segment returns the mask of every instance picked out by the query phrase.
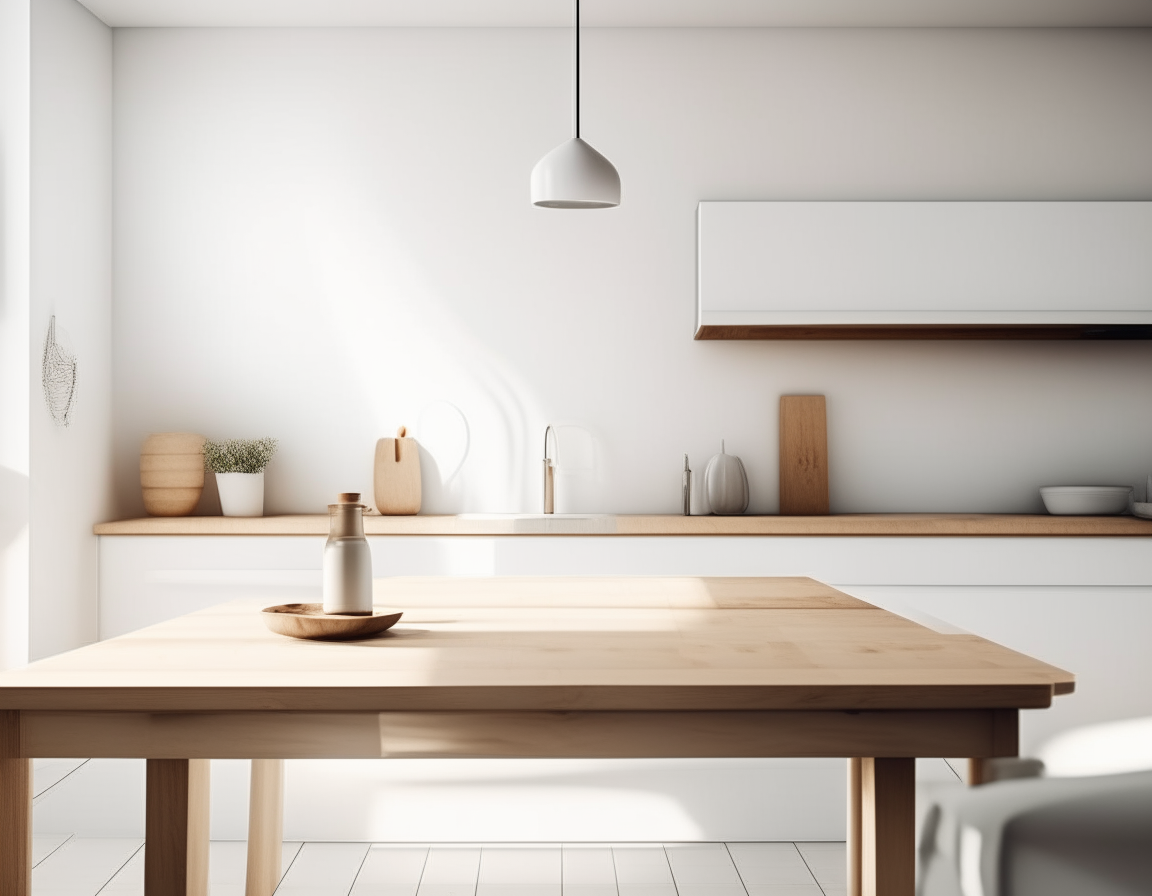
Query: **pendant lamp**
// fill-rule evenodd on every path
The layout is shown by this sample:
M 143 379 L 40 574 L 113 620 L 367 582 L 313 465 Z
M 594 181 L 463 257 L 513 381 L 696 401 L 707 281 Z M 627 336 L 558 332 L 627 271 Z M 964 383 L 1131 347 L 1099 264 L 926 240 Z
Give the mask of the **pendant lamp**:
M 534 205 L 547 208 L 574 209 L 611 208 L 620 204 L 620 177 L 614 166 L 606 158 L 580 137 L 580 0 L 575 0 L 574 81 L 574 137 L 547 153 L 534 167 L 531 176 L 531 197 Z

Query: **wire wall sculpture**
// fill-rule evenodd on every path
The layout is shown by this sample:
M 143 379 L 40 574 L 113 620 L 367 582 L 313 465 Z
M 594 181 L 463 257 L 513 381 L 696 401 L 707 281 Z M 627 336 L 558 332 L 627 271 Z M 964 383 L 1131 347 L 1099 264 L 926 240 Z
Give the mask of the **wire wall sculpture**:
M 70 423 L 75 401 L 77 366 L 76 357 L 56 341 L 56 322 L 54 314 L 50 319 L 42 363 L 42 380 L 47 406 L 53 420 L 57 425 L 67 427 Z

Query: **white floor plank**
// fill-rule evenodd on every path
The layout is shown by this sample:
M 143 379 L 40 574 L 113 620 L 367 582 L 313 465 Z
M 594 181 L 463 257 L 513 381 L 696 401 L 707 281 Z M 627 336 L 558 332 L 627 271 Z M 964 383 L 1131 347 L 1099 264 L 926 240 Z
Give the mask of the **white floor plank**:
M 117 873 L 103 889 L 99 891 L 99 896 L 144 896 L 145 869 L 144 858 L 144 849 L 140 848 L 131 858 Z
M 210 896 L 244 896 L 246 884 L 247 864 L 247 841 L 213 841 L 210 845 L 209 890 Z M 282 877 L 287 872 L 302 845 L 299 841 L 282 843 L 281 870 Z
M 827 896 L 829 895 L 814 882 L 808 885 L 763 885 L 746 887 L 749 896 Z M 846 896 L 842 891 L 839 896 Z
M 562 859 L 560 846 L 486 846 L 482 848 L 478 879 L 478 886 L 507 885 L 543 885 L 560 887 L 562 879 Z
M 34 801 L 33 834 L 70 832 L 80 839 L 142 838 L 144 833 L 145 801 L 145 761 L 137 759 L 93 759 L 84 763 L 56 786 L 49 788 Z
M 535 884 L 477 884 L 475 891 L 475 896 L 561 896 L 562 888 L 559 883 L 553 884 L 539 883 Z
M 432 846 L 429 851 L 420 886 L 420 896 L 448 896 L 438 891 L 425 893 L 426 888 L 437 887 L 458 887 L 463 886 L 474 887 L 477 880 L 482 850 L 477 846 Z
M 562 846 L 562 881 L 564 893 L 568 896 L 605 896 L 601 893 L 585 892 L 583 888 L 609 888 L 612 894 L 616 894 L 616 876 L 611 847 L 605 846 L 566 845 Z
M 475 896 L 476 884 L 472 883 L 444 884 L 433 884 L 421 883 L 418 892 L 418 896 Z
M 92 896 L 101 890 L 140 849 L 143 840 L 135 838 L 78 838 L 72 837 L 32 871 L 32 896 Z
M 622 896 L 625 887 L 648 886 L 674 887 L 672 873 L 665 850 L 661 845 L 613 845 L 612 850 L 617 881 Z M 638 892 L 635 896 L 644 896 Z M 653 893 L 648 896 L 660 896 Z
M 354 884 L 350 896 L 416 896 L 426 864 L 429 850 L 426 846 L 392 845 L 374 844 L 369 850 Z
M 638 884 L 618 883 L 618 896 L 678 896 L 675 885 L 671 882 L 664 884 Z
M 309 842 L 304 844 L 289 868 L 276 892 L 278 896 L 348 896 L 368 851 L 370 843 L 325 843 Z
M 846 844 L 842 842 L 800 842 L 795 845 L 826 895 L 830 890 L 843 890 L 847 888 Z
M 245 896 L 247 843 L 242 841 L 215 841 L 210 844 L 209 896 Z M 144 896 L 144 861 L 145 849 L 141 848 L 131 859 L 100 892 L 100 896 Z M 282 857 L 282 869 L 288 868 L 300 847 L 301 843 L 284 843 Z
M 38 835 L 33 837 L 32 844 L 32 862 L 34 867 L 42 862 L 53 852 L 69 839 L 71 835 L 62 834 L 58 835 Z
M 743 883 L 751 896 L 754 888 L 779 888 L 787 886 L 817 888 L 817 881 L 793 843 L 732 843 L 727 845 Z
M 680 896 L 746 896 L 746 891 L 742 884 L 682 884 L 677 881 L 677 891 Z
M 84 759 L 33 759 L 33 788 L 34 800 L 59 783 L 88 761 Z
M 682 896 L 739 896 L 743 891 L 742 882 L 727 848 L 721 843 L 695 843 L 691 844 L 668 844 L 665 849 L 678 891 Z M 686 888 L 708 887 L 708 891 L 687 893 Z M 714 888 L 727 888 L 720 891 Z
M 351 896 L 413 896 L 417 891 L 417 885 L 411 884 L 372 884 L 366 883 L 362 885 L 358 879 L 351 892 Z
M 476 891 L 476 896 L 561 896 L 562 884 L 562 859 L 560 846 L 486 846 L 482 848 Z

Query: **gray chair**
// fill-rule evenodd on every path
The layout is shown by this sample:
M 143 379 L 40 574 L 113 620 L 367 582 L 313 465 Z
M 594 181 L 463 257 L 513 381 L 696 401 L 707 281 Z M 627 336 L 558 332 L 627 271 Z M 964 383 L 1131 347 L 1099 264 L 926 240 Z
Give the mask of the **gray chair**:
M 1152 719 L 1107 724 L 1068 732 L 1040 751 L 1048 763 L 1047 777 L 1024 777 L 1044 770 L 1044 763 L 1033 760 L 1004 761 L 993 767 L 994 782 L 973 788 L 936 792 L 924 820 L 919 851 L 918 893 L 922 896 L 1152 896 L 1152 755 L 1149 750 Z
M 928 812 L 921 835 L 919 888 L 920 896 L 1149 896 L 1152 892 L 1152 771 L 1084 778 L 1046 778 L 1007 780 L 940 796 Z

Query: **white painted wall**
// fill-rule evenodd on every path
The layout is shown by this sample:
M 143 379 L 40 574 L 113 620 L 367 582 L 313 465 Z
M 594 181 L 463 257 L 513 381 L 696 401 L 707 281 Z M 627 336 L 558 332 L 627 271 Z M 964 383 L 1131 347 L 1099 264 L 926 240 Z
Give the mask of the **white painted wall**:
M 29 388 L 29 283 L 30 47 L 28 0 L 0 0 L 0 669 L 20 665 L 28 659 Z
M 33 0 L 31 24 L 31 248 L 30 375 L 31 407 L 31 657 L 47 656 L 97 639 L 97 543 L 91 525 L 112 515 L 111 453 L 112 401 L 111 313 L 112 141 L 112 31 L 75 0 Z M 44 400 L 40 369 L 49 317 L 57 317 L 57 339 L 77 356 L 77 400 L 69 427 L 54 424 Z
M 570 32 L 526 29 L 121 29 L 116 32 L 115 453 L 117 516 L 141 513 L 135 458 L 148 430 L 191 429 L 216 437 L 275 435 L 282 447 L 267 476 L 267 511 L 318 511 L 338 489 L 370 491 L 373 441 L 404 422 L 434 450 L 425 457 L 425 511 L 529 511 L 539 505 L 539 461 L 544 423 L 565 423 L 558 510 L 676 512 L 683 451 L 700 471 L 723 437 L 749 470 L 753 513 L 777 510 L 777 397 L 797 391 L 827 393 L 833 511 L 1039 511 L 1037 487 L 1047 483 L 1142 482 L 1152 464 L 1152 353 L 1146 343 L 693 343 L 695 207 L 700 199 L 1121 199 L 1152 198 L 1152 31 L 591 29 L 585 38 L 584 133 L 622 172 L 625 202 L 616 210 L 584 213 L 534 209 L 528 202 L 528 172 L 540 156 L 569 135 Z M 466 415 L 468 456 L 454 472 L 463 435 L 449 404 Z

